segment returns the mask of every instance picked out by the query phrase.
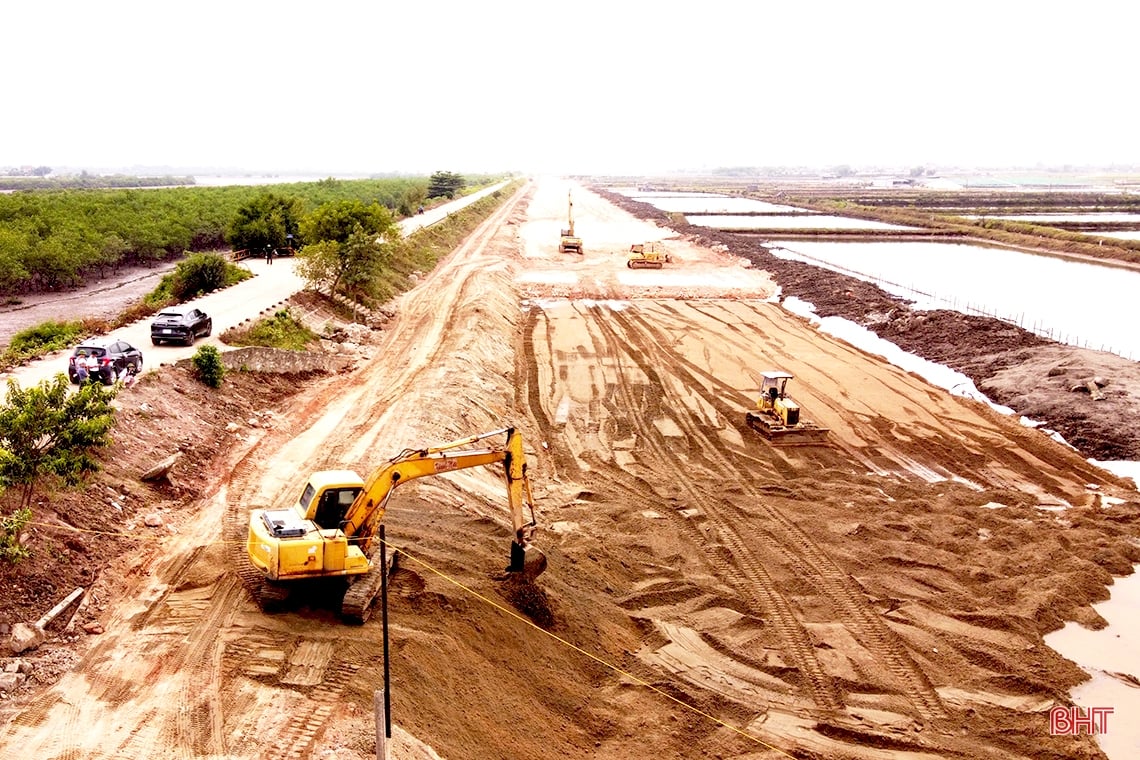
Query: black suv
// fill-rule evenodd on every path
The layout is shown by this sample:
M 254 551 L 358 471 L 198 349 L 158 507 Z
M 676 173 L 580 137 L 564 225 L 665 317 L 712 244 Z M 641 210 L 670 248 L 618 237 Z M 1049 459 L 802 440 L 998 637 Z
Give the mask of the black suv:
M 76 347 L 69 359 L 68 374 L 71 383 L 80 383 L 84 377 L 100 381 L 104 384 L 111 384 L 131 370 L 137 375 L 141 371 L 143 360 L 141 351 L 125 341 L 112 338 L 96 338 L 85 341 Z
M 176 341 L 191 345 L 198 336 L 210 336 L 212 332 L 212 318 L 197 308 L 180 306 L 161 310 L 151 324 L 151 340 L 154 345 L 158 345 L 162 342 L 172 342 Z

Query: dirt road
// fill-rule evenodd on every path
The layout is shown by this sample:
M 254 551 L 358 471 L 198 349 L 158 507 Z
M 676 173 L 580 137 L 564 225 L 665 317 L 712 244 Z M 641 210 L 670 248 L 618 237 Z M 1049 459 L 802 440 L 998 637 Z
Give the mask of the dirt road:
M 480 469 L 418 481 L 395 491 L 386 518 L 389 538 L 409 553 L 391 589 L 394 721 L 446 758 L 563 757 L 934 758 L 1100 757 L 1091 738 L 1050 737 L 1047 712 L 1084 673 L 1043 645 L 1041 634 L 1068 618 L 1097 623 L 1089 602 L 1105 598 L 1112 577 L 1139 561 L 1136 492 L 1072 451 L 977 402 L 956 398 L 820 332 L 765 299 L 775 290 L 770 276 L 722 253 L 688 244 L 573 185 L 575 218 L 585 255 L 557 253 L 569 185 L 553 181 L 527 187 L 398 305 L 398 315 L 364 368 L 307 388 L 271 425 L 239 442 L 205 474 L 214 487 L 190 509 L 180 531 L 116 570 L 122 586 L 104 616 L 105 629 L 73 671 L 21 709 L 3 729 L 0 754 L 52 758 L 369 757 L 372 693 L 382 683 L 380 626 L 343 627 L 326 601 L 314 596 L 282 615 L 263 615 L 250 600 L 241 540 L 250 507 L 284 504 L 312 468 L 376 466 L 400 450 L 515 424 L 526 432 L 549 569 L 531 620 L 515 611 L 494 575 L 506 562 L 510 533 L 499 476 Z M 745 425 L 761 370 L 789 369 L 806 416 L 832 430 L 829 447 L 772 448 Z M 677 263 L 660 271 L 626 269 L 628 244 L 663 237 Z M 431 756 L 401 732 L 395 758 Z

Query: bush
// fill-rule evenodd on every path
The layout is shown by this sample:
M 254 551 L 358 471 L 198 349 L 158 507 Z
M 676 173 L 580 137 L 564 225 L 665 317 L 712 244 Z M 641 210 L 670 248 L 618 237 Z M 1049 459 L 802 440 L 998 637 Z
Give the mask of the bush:
M 205 345 L 198 349 L 192 358 L 198 379 L 210 387 L 216 388 L 221 387 L 225 373 L 225 368 L 221 360 L 220 354 L 215 346 Z
M 178 300 L 183 301 L 224 287 L 226 283 L 226 260 L 218 254 L 201 253 L 193 254 L 178 264 L 174 272 L 173 293 Z
M 198 296 L 239 282 L 252 276 L 250 272 L 227 261 L 225 257 L 215 253 L 197 253 L 189 256 L 177 265 L 174 271 L 164 276 L 155 290 L 145 296 L 142 307 L 139 311 L 150 309 L 149 314 L 171 305 L 189 300 Z
M 22 531 L 31 518 L 33 512 L 28 508 L 21 508 L 6 516 L 0 516 L 0 560 L 15 564 L 29 555 L 29 550 L 20 543 L 19 538 Z

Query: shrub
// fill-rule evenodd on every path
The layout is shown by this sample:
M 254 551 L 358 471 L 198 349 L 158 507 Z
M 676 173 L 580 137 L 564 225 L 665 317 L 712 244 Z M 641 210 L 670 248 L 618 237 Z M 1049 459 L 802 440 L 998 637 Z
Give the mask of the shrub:
M 177 265 L 174 271 L 164 276 L 155 290 L 145 296 L 144 301 L 145 307 L 156 311 L 173 304 L 182 302 L 213 291 L 239 282 L 252 276 L 250 272 L 227 261 L 224 256 L 214 253 L 197 253 L 189 256 Z
M 192 254 L 192 255 L 178 264 L 174 272 L 174 295 L 180 300 L 186 300 L 224 287 L 226 283 L 226 261 L 221 255 L 205 253 Z
M 221 386 L 225 373 L 225 369 L 216 346 L 206 345 L 198 349 L 192 358 L 198 379 L 210 387 L 217 388 Z
M 29 550 L 20 543 L 19 538 L 23 529 L 31 519 L 32 513 L 29 508 L 21 508 L 6 516 L 0 515 L 0 560 L 15 564 L 29 555 Z
M 13 361 L 42 355 L 52 351 L 65 348 L 85 336 L 87 332 L 84 324 L 80 321 L 59 322 L 47 321 L 18 332 L 12 338 L 6 352 Z

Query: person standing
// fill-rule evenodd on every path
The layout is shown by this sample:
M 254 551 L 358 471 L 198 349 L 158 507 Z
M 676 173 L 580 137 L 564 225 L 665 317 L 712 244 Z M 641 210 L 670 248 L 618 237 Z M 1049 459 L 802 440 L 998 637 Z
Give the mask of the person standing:
M 87 366 L 87 357 L 86 353 L 80 352 L 77 356 L 74 363 L 76 379 L 77 384 L 82 385 L 88 380 L 89 373 Z
M 273 261 L 273 250 L 271 246 L 267 246 L 265 250 L 265 259 L 267 264 L 272 265 Z

